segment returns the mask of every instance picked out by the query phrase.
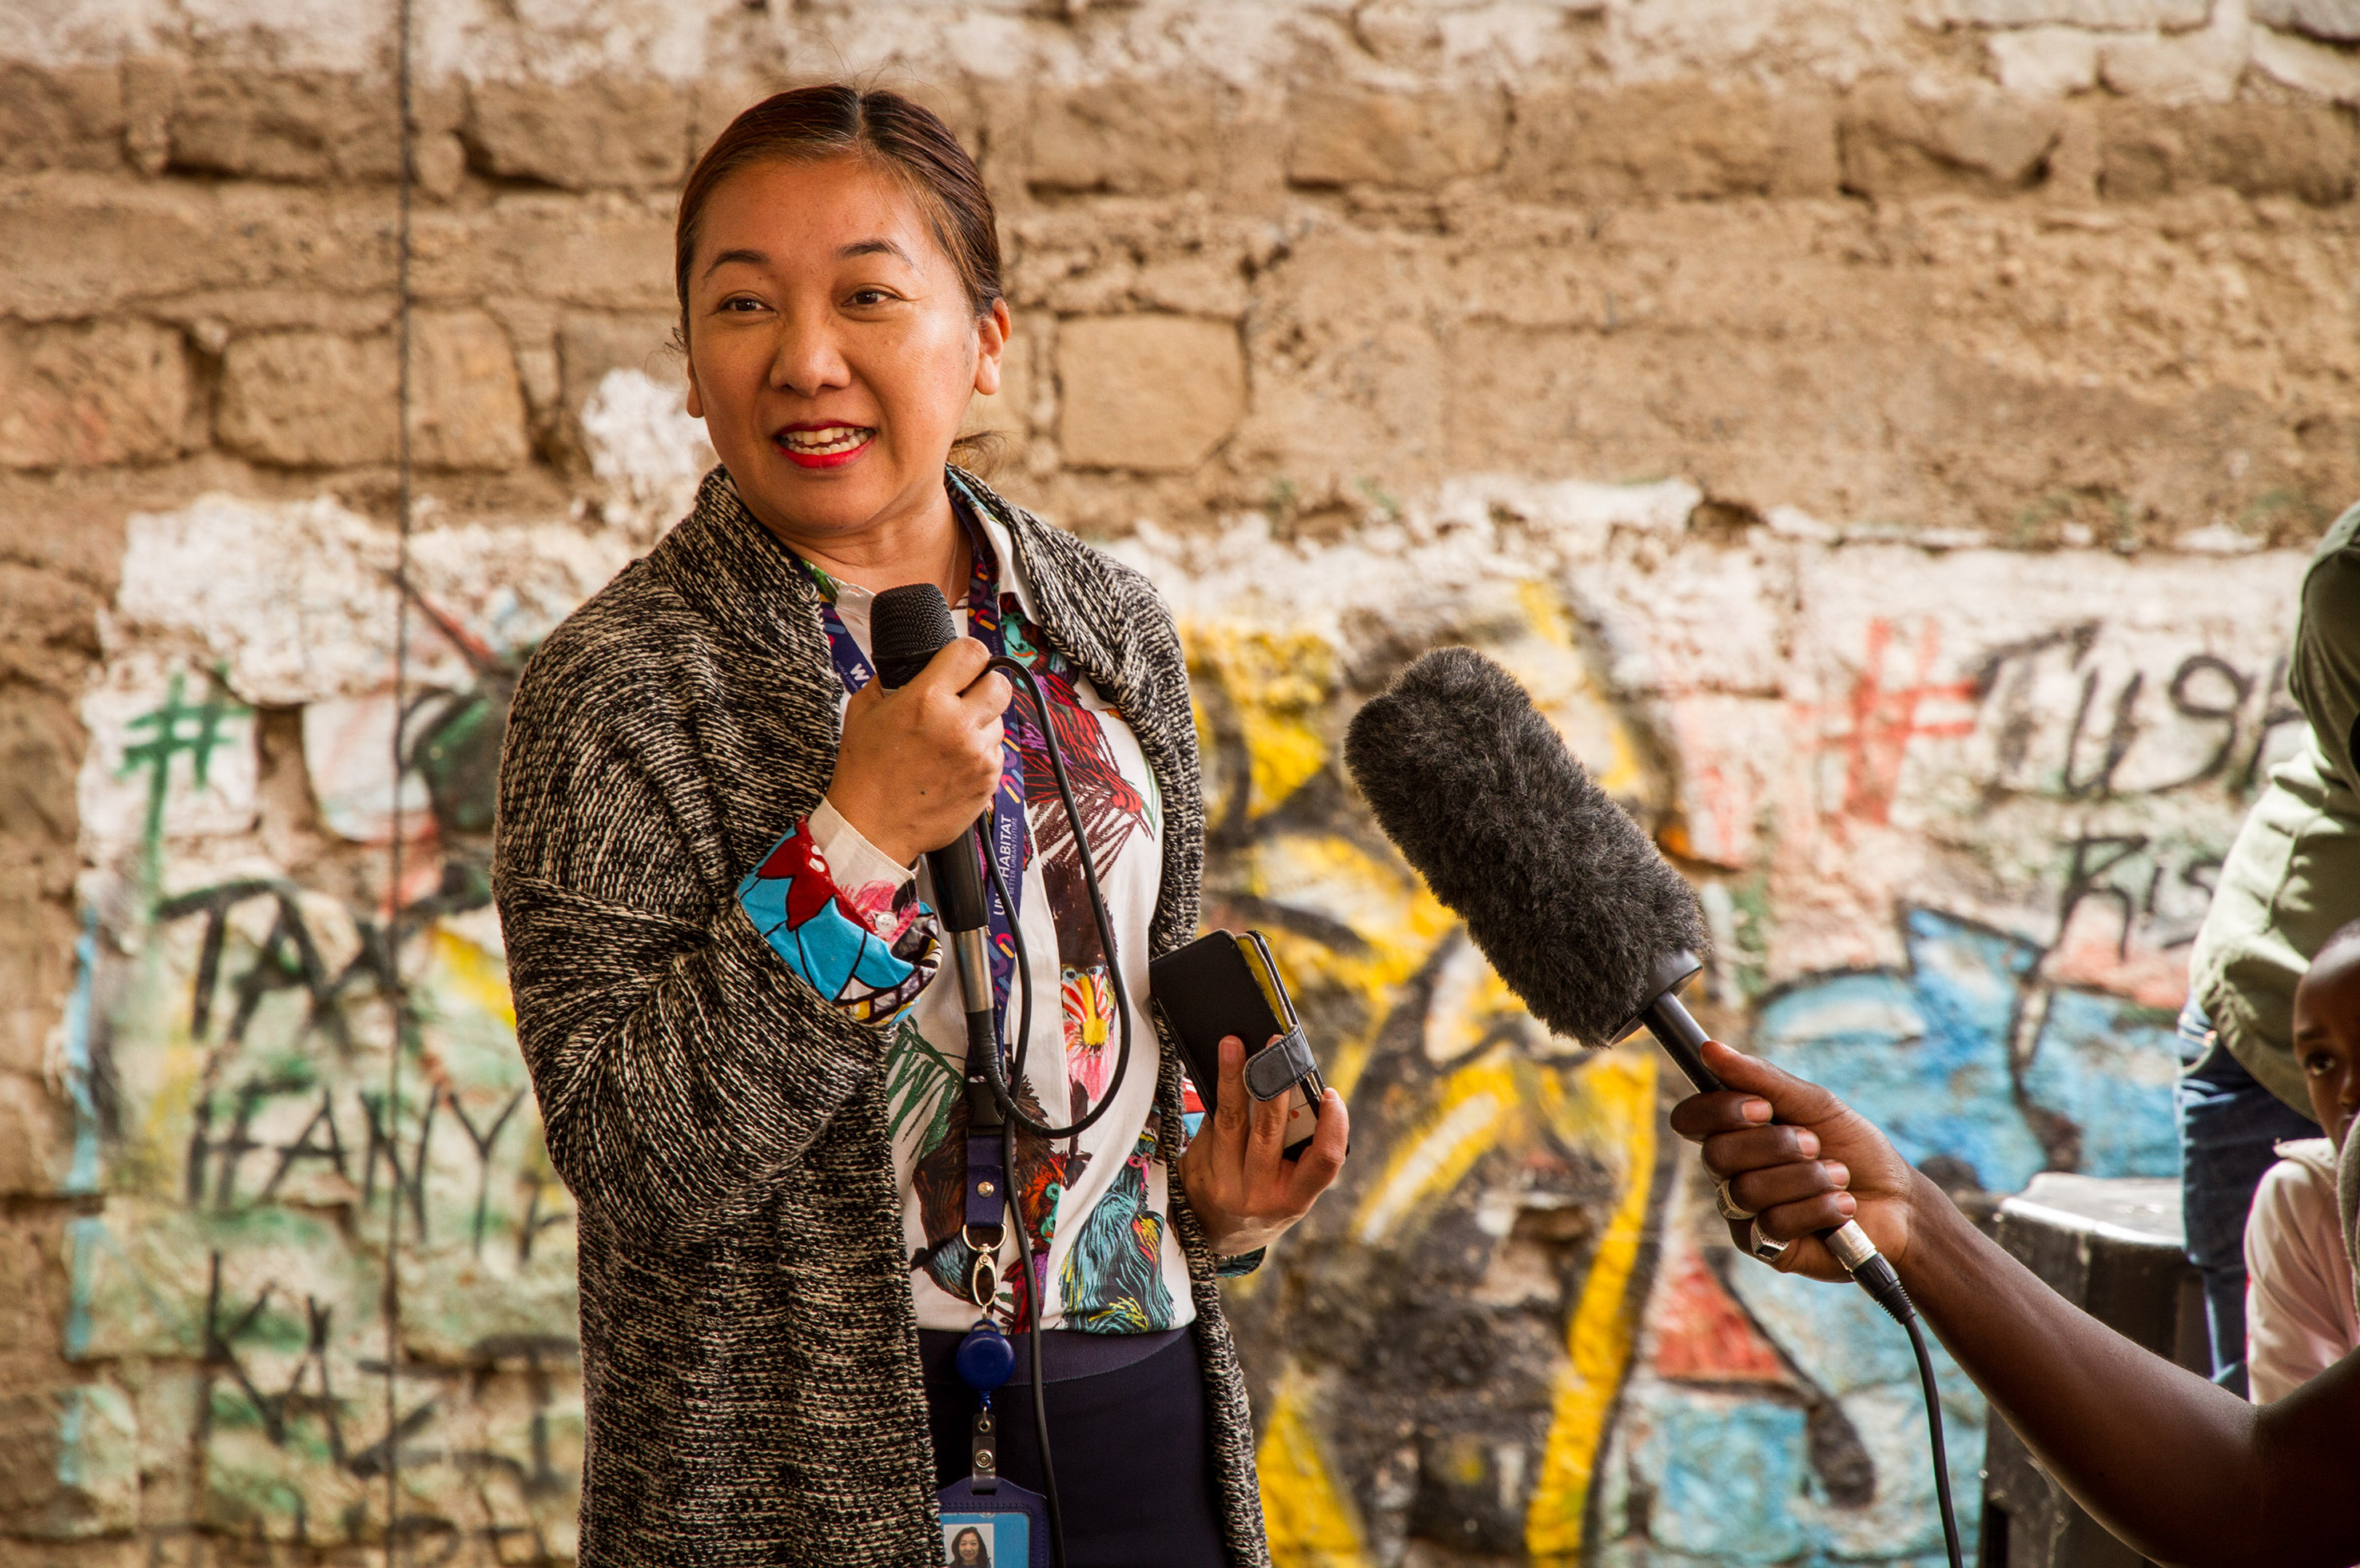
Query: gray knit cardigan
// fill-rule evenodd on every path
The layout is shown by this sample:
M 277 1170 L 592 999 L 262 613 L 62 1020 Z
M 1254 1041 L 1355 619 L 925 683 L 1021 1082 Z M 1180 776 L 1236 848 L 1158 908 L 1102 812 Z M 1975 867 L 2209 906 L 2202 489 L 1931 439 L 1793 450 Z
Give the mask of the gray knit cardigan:
M 495 879 L 523 1052 L 540 1101 L 551 1158 L 577 1203 L 581 1335 L 588 1424 L 579 1552 L 583 1564 L 939 1564 L 942 1551 L 912 1295 L 888 1132 L 883 1032 L 829 1006 L 766 945 L 734 897 L 738 879 L 821 800 L 836 757 L 839 695 L 812 583 L 715 470 L 685 521 L 570 616 L 532 656 L 513 700 L 502 765 Z M 1149 939 L 1159 955 L 1194 935 L 1202 866 L 1203 811 L 1186 673 L 1171 615 L 1144 578 L 976 486 L 1010 531 L 1047 637 L 1129 721 L 1160 787 L 1164 811 L 1162 879 Z M 1267 1564 L 1246 1393 L 1203 1231 L 1183 1200 L 1170 1216 L 1189 1268 L 1228 1552 L 1236 1564 Z M 1157 1099 L 1169 1126 L 1179 1117 L 1176 1055 L 1164 1040 Z

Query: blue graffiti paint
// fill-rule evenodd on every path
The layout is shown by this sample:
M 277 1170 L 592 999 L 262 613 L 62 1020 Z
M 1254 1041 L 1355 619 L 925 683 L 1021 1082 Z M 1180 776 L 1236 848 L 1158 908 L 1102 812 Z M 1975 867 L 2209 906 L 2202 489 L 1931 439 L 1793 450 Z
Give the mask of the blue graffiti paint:
M 1885 1130 L 1905 1158 L 1918 1165 L 1938 1154 L 1962 1160 L 1987 1191 L 2016 1192 L 2052 1160 L 2026 1117 L 2026 1105 L 2058 1116 L 2081 1131 L 2077 1170 L 2088 1174 L 2170 1176 L 2179 1169 L 2170 1084 L 2179 1066 L 2171 1020 L 2119 996 L 2070 987 L 2042 988 L 2035 978 L 2042 951 L 2024 939 L 1935 910 L 1911 909 L 1904 917 L 1907 969 L 1840 972 L 1801 981 L 1766 1000 L 1753 1034 L 1755 1047 L 1790 1069 L 1830 1085 Z M 2021 1100 L 2010 1078 L 2009 1051 L 2026 1005 L 2044 1007 L 2041 1027 L 2022 1073 Z
M 1806 1483 L 1805 1412 L 1795 1407 L 1693 1395 L 1657 1386 L 1632 1413 L 1644 1432 L 1633 1450 L 1633 1476 L 1654 1491 L 1649 1534 L 1655 1544 L 1671 1552 L 1728 1563 L 1766 1563 L 1790 1562 L 1811 1545 L 1793 1507 Z
M 1906 1334 L 1859 1288 L 1841 1288 L 1780 1274 L 1741 1258 L 1726 1274 L 1732 1291 L 1758 1324 L 1809 1380 L 1838 1398 L 1863 1388 L 1916 1382 L 1916 1363 Z M 1948 1363 L 1939 1345 L 1934 1348 L 1939 1374 Z
M 1905 1333 L 1861 1291 L 1792 1278 L 1741 1260 L 1727 1274 L 1733 1293 L 1760 1327 L 1809 1381 L 1838 1401 L 1874 1469 L 1875 1501 L 1867 1514 L 1837 1506 L 1815 1487 L 1792 1505 L 1796 1528 L 1806 1535 L 1812 1552 L 1828 1559 L 1885 1561 L 1939 1545 L 1939 1521 L 1933 1504 L 1931 1461 L 1915 1361 Z M 1972 1499 L 1978 1494 L 1984 1440 L 1985 1406 L 1972 1382 L 1938 1344 L 1931 1347 L 1945 1412 L 1947 1448 L 1953 1495 L 1963 1500 L 1961 1521 L 1967 1551 L 1974 1552 L 1979 1520 Z
M 1831 1085 L 1885 1130 L 1913 1163 L 1943 1154 L 1965 1162 L 1986 1189 L 2014 1192 L 2051 1161 L 2026 1112 L 2046 1112 L 2081 1129 L 2077 1169 L 2097 1175 L 2171 1175 L 2178 1168 L 2170 1086 L 2179 1063 L 2171 1020 L 2116 996 L 2039 984 L 2040 946 L 2012 934 L 1934 910 L 1909 909 L 1903 920 L 1907 967 L 1815 975 L 1769 997 L 1758 1016 L 1754 1044 L 1791 1069 Z M 1729 1277 L 1735 1296 L 1799 1370 L 1839 1401 L 1877 1469 L 1878 1510 L 1891 1503 L 1931 1526 L 1931 1487 L 1913 1361 L 1904 1336 L 1858 1291 L 1835 1291 L 1742 1264 Z M 1984 1409 L 1971 1383 L 1937 1347 L 1954 1492 L 1972 1499 L 1983 1450 Z M 1797 1560 L 1827 1564 L 1860 1560 L 1870 1541 L 1852 1538 L 1871 1522 L 1819 1498 L 1806 1498 L 1791 1521 L 1808 1544 Z M 1693 1441 L 1736 1474 L 1765 1462 L 1732 1451 L 1743 1428 L 1725 1416 L 1726 1436 Z M 1658 1541 L 1700 1539 L 1706 1523 L 1675 1519 L 1657 1498 Z M 2010 1073 L 2010 1051 L 2029 1006 L 2041 1025 L 2018 1074 Z M 1913 1556 L 1939 1541 L 1876 1540 L 1873 1553 Z M 1702 1551 L 1719 1562 L 1754 1561 L 1735 1551 Z
M 2046 1018 L 2025 1073 L 2026 1091 L 2031 1102 L 2067 1118 L 2082 1132 L 2078 1170 L 2091 1175 L 2170 1177 L 2180 1174 L 2180 1150 L 2170 1088 L 2180 1066 L 2173 1023 L 2117 996 L 2062 987 L 2050 994 Z
M 1755 1048 L 1790 1070 L 1831 1086 L 1886 1132 L 1904 1157 L 1918 1164 L 1939 1153 L 1965 1161 L 1986 1189 L 2016 1192 L 2047 1163 L 2047 1156 L 2014 1099 L 2007 1055 L 2024 985 L 2041 955 L 2034 943 L 1932 910 L 1912 909 L 1904 916 L 1904 935 L 1910 961 L 1908 971 L 1847 972 L 1800 982 L 1765 1002 L 1753 1034 Z
M 56 1472 L 60 1486 L 70 1490 L 80 1490 L 84 1483 L 86 1473 L 83 1455 L 86 1412 L 82 1390 L 77 1388 L 67 1390 L 60 1421 L 60 1448 Z
M 74 1218 L 67 1227 L 71 1252 L 69 1305 L 62 1349 L 67 1361 L 79 1361 L 87 1356 L 94 1329 L 93 1303 L 94 1279 L 100 1249 L 105 1238 L 104 1220 L 94 1214 Z
M 75 945 L 76 980 L 65 1014 L 66 1079 L 75 1115 L 74 1142 L 63 1190 L 71 1196 L 96 1192 L 99 1176 L 99 1139 L 98 1118 L 93 1088 L 90 1042 L 98 924 L 96 910 L 85 910 L 82 929 Z
M 1905 1157 L 1918 1164 L 1940 1154 L 1964 1162 L 1987 1190 L 2017 1191 L 2053 1157 L 2032 1129 L 2043 1111 L 2080 1129 L 2077 1169 L 2096 1175 L 2172 1175 L 2179 1166 L 2170 1092 L 2179 1060 L 2171 1020 L 2119 996 L 2039 982 L 2040 945 L 1973 921 L 1924 909 L 1903 915 L 1906 966 L 1811 975 L 1768 997 L 1756 1017 L 1753 1045 L 1788 1068 L 1829 1084 L 1885 1130 Z M 1652 1486 L 1648 1562 L 1734 1565 L 1775 1561 L 1823 1568 L 1871 1561 L 1895 1568 L 1939 1563 L 1929 1461 L 1914 1360 L 1904 1334 L 1862 1294 L 1796 1279 L 1739 1261 L 1727 1279 L 1737 1300 L 1803 1376 L 1838 1402 L 1875 1472 L 1875 1499 L 1863 1509 L 1835 1505 L 1795 1463 L 1803 1447 L 1803 1415 L 1792 1406 L 1688 1394 L 1655 1384 L 1634 1396 L 1632 1480 Z M 1987 1412 L 1972 1383 L 1937 1345 L 1953 1489 L 1972 1551 Z M 2018 1071 L 2011 1073 L 2011 1051 L 2029 1018 L 2039 1029 Z
M 75 950 L 78 971 L 65 1016 L 66 1073 L 69 1092 L 74 1109 L 74 1139 L 63 1191 L 71 1196 L 96 1192 L 100 1180 L 98 1116 L 92 1083 L 91 1031 L 99 917 L 93 909 L 85 911 Z M 92 1301 L 97 1254 L 104 1223 L 96 1215 L 77 1216 L 68 1226 L 71 1249 L 69 1300 L 63 1350 L 67 1360 L 79 1360 L 87 1354 L 93 1330 Z M 68 1461 L 78 1454 L 77 1438 L 61 1433 L 60 1479 L 65 1484 Z M 69 1433 L 79 1432 L 80 1404 L 70 1402 L 66 1417 Z

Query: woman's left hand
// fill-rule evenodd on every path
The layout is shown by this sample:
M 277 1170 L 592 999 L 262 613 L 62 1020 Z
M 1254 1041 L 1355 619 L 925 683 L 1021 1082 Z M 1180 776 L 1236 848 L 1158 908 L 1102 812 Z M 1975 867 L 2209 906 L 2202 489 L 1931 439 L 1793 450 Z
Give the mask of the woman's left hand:
M 1342 1098 L 1332 1087 L 1326 1091 L 1317 1107 L 1317 1124 L 1310 1146 L 1295 1160 L 1284 1159 L 1288 1095 L 1259 1102 L 1247 1090 L 1243 1073 L 1244 1048 L 1238 1036 L 1221 1040 L 1217 1107 L 1183 1155 L 1178 1167 L 1183 1188 L 1217 1256 L 1235 1257 L 1265 1247 L 1304 1217 L 1342 1169 L 1349 1137 L 1349 1117 Z

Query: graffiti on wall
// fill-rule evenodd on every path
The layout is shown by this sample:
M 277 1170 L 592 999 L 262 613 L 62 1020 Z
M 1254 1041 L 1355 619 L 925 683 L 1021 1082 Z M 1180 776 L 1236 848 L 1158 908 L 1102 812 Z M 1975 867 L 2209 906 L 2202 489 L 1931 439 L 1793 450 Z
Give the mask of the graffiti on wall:
M 1349 1092 L 1363 1159 L 1236 1306 L 1266 1417 L 1264 1489 L 1280 1560 L 1303 1565 L 1418 1562 L 1920 1562 L 1941 1549 L 1909 1348 L 1857 1294 L 1796 1283 L 1740 1260 L 1657 1112 L 1680 1092 L 1635 1051 L 1582 1053 L 1526 1018 L 1369 826 L 1335 760 L 1349 713 L 1426 646 L 1476 642 L 1514 670 L 1601 779 L 1698 879 L 1719 948 L 1704 999 L 1713 1027 L 1843 1090 L 1950 1189 L 2012 1192 L 2041 1168 L 2127 1176 L 2176 1170 L 2169 1094 L 2185 951 L 2246 793 L 2290 739 L 2280 663 L 2299 562 L 2288 556 L 2143 562 L 1840 544 L 1807 519 L 1775 519 L 1738 541 L 1698 536 L 1693 489 L 1468 482 L 1426 517 L 1371 526 L 1345 545 L 1293 544 L 1250 518 L 1225 539 L 1192 543 L 1148 533 L 1129 550 L 1178 604 L 1192 650 L 1218 812 L 1208 917 L 1278 928 Z M 1942 1360 L 1954 1489 L 1973 1496 L 1983 1410 L 1969 1382 Z
M 1698 877 L 1719 948 L 1701 1003 L 1717 1027 L 1842 1086 L 1950 1184 L 2006 1191 L 2043 1166 L 2127 1174 L 2168 1166 L 2172 975 L 2245 789 L 2287 735 L 2273 672 L 2298 563 L 2278 556 L 2145 561 L 1838 543 L 1779 517 L 1736 539 L 1691 530 L 1692 488 L 1470 482 L 1336 545 L 1294 545 L 1251 518 L 1227 538 L 1184 542 L 1146 528 L 1122 548 L 1174 600 L 1196 677 L 1209 797 L 1207 920 L 1268 931 L 1355 1114 L 1356 1152 L 1343 1185 L 1233 1300 L 1254 1388 L 1273 1551 L 1290 1565 L 1437 1561 L 1909 1562 L 1938 1546 L 1908 1358 L 1846 1293 L 1801 1288 L 1732 1258 L 1661 1115 L 1679 1089 L 1643 1050 L 1591 1051 L 1539 1029 L 1375 832 L 1337 764 L 1349 712 L 1426 646 L 1476 642 L 1514 670 L 1601 779 Z M 86 1531 L 145 1530 L 175 1563 L 218 1536 L 322 1549 L 395 1537 L 423 1561 L 523 1563 L 569 1558 L 582 1434 L 569 1199 L 549 1166 L 514 1034 L 486 872 L 493 768 L 514 673 L 534 641 L 646 541 L 639 523 L 427 526 L 411 540 L 410 665 L 398 688 L 388 532 L 328 501 L 266 506 L 218 497 L 133 525 L 82 781 L 88 931 L 67 1056 L 78 1116 L 68 1356 L 91 1372 L 64 1417 Z M 1953 1459 L 1968 1489 L 1979 1454 L 1980 1406 L 1952 1373 Z
M 94 1370 L 82 1396 L 124 1413 L 122 1421 L 74 1423 L 64 1458 L 79 1474 L 121 1474 L 127 1444 L 140 1485 L 102 1497 L 76 1523 L 82 1533 L 146 1527 L 163 1549 L 220 1536 L 316 1549 L 396 1537 L 425 1560 L 542 1561 L 571 1556 L 581 1441 L 570 1201 L 548 1163 L 514 1031 L 487 873 L 493 789 L 508 699 L 530 644 L 628 558 L 629 540 L 568 526 L 423 532 L 413 550 L 408 679 L 397 683 L 389 532 L 327 501 L 279 508 L 211 496 L 179 515 L 134 517 L 104 676 L 84 704 L 93 742 L 82 781 L 85 993 L 69 1017 L 79 1128 L 70 1186 L 104 1197 L 72 1230 L 67 1357 Z

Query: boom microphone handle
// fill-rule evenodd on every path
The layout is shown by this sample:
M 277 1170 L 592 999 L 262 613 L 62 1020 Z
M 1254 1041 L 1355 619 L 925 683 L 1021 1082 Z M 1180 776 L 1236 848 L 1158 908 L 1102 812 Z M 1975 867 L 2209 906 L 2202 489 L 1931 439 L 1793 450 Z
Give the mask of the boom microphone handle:
M 1701 1060 L 1701 1048 L 1709 1037 L 1677 995 L 1677 987 L 1702 966 L 1694 954 L 1682 950 L 1659 960 L 1651 977 L 1677 975 L 1634 1018 L 1627 1029 L 1644 1027 L 1700 1093 L 1719 1092 L 1727 1087 Z M 1915 1312 L 1893 1269 L 1855 1222 L 1849 1221 L 1816 1234 L 1856 1281 L 1893 1316 L 1906 1323 Z
M 1894 1269 L 1854 1220 L 1846 1220 L 1841 1225 L 1819 1231 L 1816 1236 L 1861 1286 L 1896 1319 L 1907 1323 L 1915 1312 Z M 1675 994 L 1666 993 L 1655 998 L 1640 1015 L 1640 1020 L 1699 1092 L 1718 1092 L 1727 1087 L 1701 1062 L 1700 1047 L 1709 1037 Z

